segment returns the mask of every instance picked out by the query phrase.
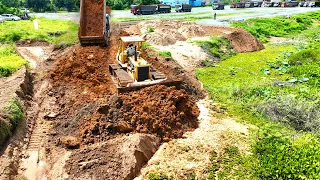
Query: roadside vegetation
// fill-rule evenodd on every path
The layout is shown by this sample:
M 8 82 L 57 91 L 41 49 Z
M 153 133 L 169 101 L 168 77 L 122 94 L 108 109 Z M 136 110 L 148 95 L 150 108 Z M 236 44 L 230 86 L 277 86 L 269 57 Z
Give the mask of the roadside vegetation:
M 4 46 L 0 46 L 0 77 L 7 77 L 17 70 L 23 65 L 27 64 L 26 60 L 24 60 L 21 56 L 17 55 L 13 46 L 6 45 Z
M 28 20 L 15 22 L 11 21 L 7 21 L 4 23 L 0 24 L 0 77 L 9 76 L 23 65 L 25 65 L 27 62 L 16 53 L 15 48 L 15 42 L 19 40 L 30 39 L 42 40 L 47 41 L 54 44 L 56 48 L 61 48 L 77 43 L 77 35 L 78 25 L 72 22 L 68 21 L 51 20 L 42 18 L 38 19 L 39 28 L 37 31 L 34 27 L 33 21 Z
M 279 17 L 248 20 L 234 25 L 243 27 L 265 43 L 272 36 L 294 38 L 295 41 L 272 44 L 266 44 L 266 49 L 258 52 L 244 53 L 236 55 L 211 67 L 196 69 L 196 74 L 213 99 L 226 109 L 229 115 L 244 123 L 253 125 L 251 129 L 250 141 L 251 149 L 249 153 L 242 153 L 232 146 L 226 149 L 223 154 L 211 155 L 214 162 L 211 168 L 216 170 L 211 175 L 218 175 L 219 179 L 231 179 L 243 177 L 252 177 L 249 179 L 320 179 L 320 173 L 320 130 L 320 115 L 319 111 L 320 105 L 320 77 L 320 33 L 319 18 L 320 12 L 314 12 L 295 15 L 291 18 Z M 233 168 L 228 170 L 228 166 Z
M 311 12 L 289 16 L 281 16 L 270 18 L 262 18 L 250 19 L 243 22 L 236 22 L 232 23 L 232 26 L 237 27 L 241 27 L 245 29 L 258 39 L 263 42 L 268 42 L 268 38 L 272 36 L 279 37 L 285 37 L 290 36 L 293 34 L 297 34 L 302 31 L 305 30 L 313 25 L 313 20 L 320 20 L 320 14 L 319 10 L 314 12 Z

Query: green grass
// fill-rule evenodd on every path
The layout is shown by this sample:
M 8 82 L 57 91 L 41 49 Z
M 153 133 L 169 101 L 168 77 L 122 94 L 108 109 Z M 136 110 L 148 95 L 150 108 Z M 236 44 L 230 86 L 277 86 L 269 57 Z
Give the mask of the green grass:
M 202 41 L 195 41 L 196 44 L 203 48 L 208 52 L 210 52 L 210 55 L 220 59 L 220 60 L 224 60 L 231 57 L 235 55 L 236 53 L 233 49 L 228 39 L 221 37 L 210 36 L 210 40 Z
M 33 21 L 28 20 L 24 21 L 16 21 L 18 22 L 7 21 L 4 23 L 0 24 L 0 45 L 0 64 L 0 77 L 9 76 L 17 70 L 23 65 L 28 63 L 16 53 L 15 50 L 14 42 L 25 39 L 31 39 L 44 40 L 54 44 L 56 48 L 65 47 L 74 44 L 78 41 L 77 33 L 78 29 L 78 25 L 72 22 L 68 21 L 48 20 L 50 19 L 38 18 L 39 26 L 39 30 L 34 29 Z
M 295 15 L 289 18 L 283 16 L 279 16 L 271 18 L 260 18 L 250 19 L 243 22 L 236 22 L 232 23 L 232 26 L 237 27 L 242 27 L 248 31 L 257 38 L 263 42 L 267 42 L 269 37 L 274 36 L 279 37 L 288 36 L 292 36 L 308 28 L 313 25 L 313 20 L 320 20 L 320 11 L 314 11 L 316 12 L 311 12 Z
M 318 110 L 320 107 L 320 96 L 318 83 L 314 83 L 319 80 L 319 59 L 320 53 L 313 49 L 304 49 L 297 53 L 297 46 L 287 44 L 280 45 L 266 45 L 266 49 L 258 52 L 245 53 L 237 55 L 219 63 L 217 66 L 200 69 L 196 69 L 197 78 L 202 82 L 212 98 L 222 106 L 227 107 L 227 110 L 231 116 L 244 122 L 255 125 L 259 129 L 252 129 L 251 133 L 253 141 L 252 146 L 252 155 L 239 154 L 235 150 L 231 155 L 227 153 L 227 157 L 238 157 L 236 158 L 230 158 L 226 161 L 221 160 L 219 164 L 227 169 L 235 164 L 239 168 L 228 171 L 219 169 L 220 179 L 231 179 L 240 175 L 246 172 L 254 172 L 251 179 L 299 179 L 303 178 L 308 179 L 315 179 L 320 178 L 320 154 L 318 149 L 320 148 L 320 140 L 316 134 L 320 134 L 319 132 L 320 122 L 319 124 L 320 114 Z M 303 82 L 302 76 L 309 79 Z M 249 157 L 254 163 L 253 165 L 251 161 L 246 161 Z M 251 171 L 243 167 L 252 167 Z M 295 77 L 296 81 L 292 81 Z
M 168 58 L 172 57 L 172 56 L 171 52 L 167 51 L 160 51 L 159 54 L 164 57 L 168 57 Z
M 27 64 L 26 60 L 25 60 L 20 56 L 15 53 L 15 50 L 13 46 L 6 45 L 2 45 L 1 47 L 0 45 L 0 77 L 7 77 L 17 70 L 23 65 Z
M 20 21 L 16 22 L 8 21 L 0 25 L 0 43 L 4 43 L 11 44 L 18 40 L 25 39 L 31 39 L 44 40 L 57 45 L 57 46 L 75 44 L 77 41 L 77 37 L 78 25 L 70 21 L 52 20 L 42 18 L 38 19 L 39 29 L 35 31 L 33 21 L 25 20 L 27 21 Z M 55 36 L 49 34 L 54 33 L 59 32 L 63 35 L 59 36 Z
M 16 128 L 20 122 L 24 119 L 24 111 L 22 106 L 19 100 L 15 99 L 12 99 L 7 106 L 4 107 L 4 111 L 5 115 L 2 115 L 0 118 L 0 144 L 9 137 Z

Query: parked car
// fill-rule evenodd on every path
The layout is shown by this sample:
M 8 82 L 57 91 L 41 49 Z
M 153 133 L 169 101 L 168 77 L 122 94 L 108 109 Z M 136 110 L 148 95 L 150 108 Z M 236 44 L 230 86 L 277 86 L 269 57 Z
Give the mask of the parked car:
M 315 2 L 311 2 L 313 1 L 309 2 L 308 7 L 315 7 Z
M 279 2 L 274 2 L 273 7 L 281 7 L 281 3 Z
M 212 9 L 215 10 L 224 10 L 224 4 L 217 3 L 213 3 L 212 5 Z
M 0 14 L 0 23 L 3 23 L 5 21 L 4 16 L 3 18 Z
M 10 14 L 2 14 L 2 18 L 3 16 L 5 20 L 7 20 L 12 21 L 10 20 L 14 21 L 18 21 L 22 19 L 17 16 Z
M 21 8 L 20 11 L 28 13 L 30 13 L 30 11 L 26 8 Z
M 304 2 L 303 7 L 308 7 L 309 3 L 308 1 L 306 2 Z
M 298 6 L 300 7 L 304 7 L 303 6 L 305 2 L 304 1 L 300 1 L 302 2 L 299 2 Z
M 254 3 L 252 2 L 248 2 L 245 4 L 245 8 L 253 8 L 254 7 Z

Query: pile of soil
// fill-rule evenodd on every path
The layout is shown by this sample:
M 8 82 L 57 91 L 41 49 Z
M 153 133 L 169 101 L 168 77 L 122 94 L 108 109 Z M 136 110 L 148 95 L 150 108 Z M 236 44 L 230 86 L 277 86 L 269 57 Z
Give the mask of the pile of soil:
M 82 86 L 82 88 L 88 88 L 95 92 L 102 93 L 115 92 L 115 87 L 111 78 L 109 74 L 108 66 L 114 62 L 113 54 L 108 50 L 110 49 L 98 46 L 94 46 L 86 47 L 76 46 L 69 55 L 62 57 L 58 61 L 55 69 L 50 75 L 53 80 L 55 85 L 58 86 L 68 83 L 71 83 Z
M 158 20 L 156 21 L 145 21 L 133 26 L 129 27 L 126 31 L 128 31 L 130 35 L 131 34 L 146 34 L 145 38 L 147 42 L 156 45 L 160 45 L 164 46 L 172 44 L 174 44 L 178 41 L 185 41 L 188 37 L 195 36 L 201 36 L 205 35 L 205 30 L 199 25 L 193 22 L 175 21 L 162 21 Z M 153 29 L 154 32 L 147 32 L 151 30 L 149 29 Z
M 104 16 L 100 13 L 103 12 L 104 12 L 104 1 L 98 0 L 86 0 L 84 6 L 86 15 L 84 20 L 85 24 L 85 27 L 82 27 L 86 30 L 84 32 L 82 29 L 82 35 L 87 36 L 99 36 L 103 35 L 104 21 Z
M 174 87 L 169 87 L 161 85 L 155 85 L 157 86 L 148 87 L 141 90 L 119 95 L 113 95 L 108 97 L 106 102 L 98 105 L 95 111 L 91 116 L 80 121 L 79 134 L 80 137 L 84 143 L 93 143 L 105 140 L 110 136 L 116 133 L 121 133 L 136 132 L 152 134 L 156 135 L 164 141 L 168 141 L 174 138 L 180 138 L 185 131 L 192 130 L 197 127 L 197 118 L 199 115 L 199 110 L 191 96 L 183 90 L 178 90 Z
M 230 43 L 232 46 L 238 53 L 249 52 L 259 51 L 265 48 L 263 44 L 255 38 L 255 37 L 245 30 L 239 28 L 237 29 L 231 33 L 226 35 L 227 38 L 229 39 Z
M 26 39 L 22 40 L 16 41 L 16 46 L 19 47 L 27 47 L 42 46 L 48 46 L 51 44 L 48 42 L 43 40 L 29 39 Z
M 73 151 L 69 159 L 66 163 L 65 167 L 70 179 L 122 179 L 126 180 L 133 179 L 138 175 L 141 169 L 148 161 L 152 156 L 158 148 L 159 144 L 159 139 L 154 136 L 142 134 L 133 134 L 135 135 L 125 136 L 118 139 L 112 139 L 106 142 L 101 145 L 97 145 L 93 147 L 90 147 Z

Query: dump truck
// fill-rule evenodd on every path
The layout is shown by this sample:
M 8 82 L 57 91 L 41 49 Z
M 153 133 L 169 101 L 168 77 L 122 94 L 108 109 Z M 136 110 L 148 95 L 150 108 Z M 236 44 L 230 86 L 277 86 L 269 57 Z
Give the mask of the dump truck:
M 116 57 L 117 64 L 109 64 L 109 70 L 110 74 L 119 92 L 126 92 L 139 89 L 141 88 L 158 84 L 161 84 L 169 86 L 181 84 L 181 81 L 175 81 L 170 79 L 166 77 L 166 75 L 158 71 L 154 68 L 143 58 L 144 50 L 142 46 L 144 39 L 138 36 L 124 36 L 120 38 L 120 43 L 118 51 Z
M 148 15 L 155 14 L 157 10 L 157 5 L 144 5 L 134 4 L 130 6 L 130 12 L 135 15 Z
M 157 4 L 157 8 L 156 12 L 159 13 L 170 13 L 171 11 L 171 6 L 170 5 L 162 4 Z
M 89 45 L 108 45 L 108 43 L 110 35 L 110 25 L 109 23 L 110 19 L 110 15 L 106 13 L 107 9 L 106 5 L 104 0 L 81 0 L 80 3 L 80 21 L 78 35 L 80 43 L 80 44 L 84 46 Z
M 224 4 L 219 0 L 213 0 L 212 3 L 212 9 L 215 10 L 224 10 Z
M 175 11 L 178 12 L 191 12 L 192 8 L 193 7 L 189 4 L 177 4 L 175 7 Z

